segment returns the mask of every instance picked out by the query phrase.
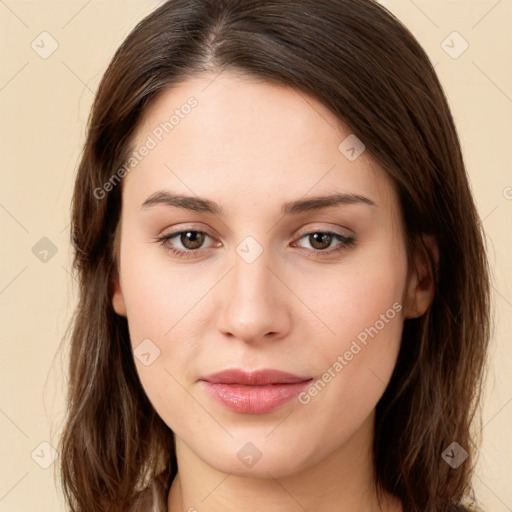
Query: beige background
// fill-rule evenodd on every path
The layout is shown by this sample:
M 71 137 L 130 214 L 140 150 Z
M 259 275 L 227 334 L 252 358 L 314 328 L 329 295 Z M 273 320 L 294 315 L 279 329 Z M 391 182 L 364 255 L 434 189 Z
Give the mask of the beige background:
M 138 20 L 162 3 L 154 0 L 127 1 L 73 0 L 50 1 L 0 0 L 2 64 L 0 71 L 1 146 L 0 237 L 0 303 L 2 341 L 0 353 L 0 512 L 56 511 L 65 510 L 56 486 L 50 445 L 56 446 L 64 410 L 64 372 L 66 352 L 58 349 L 76 299 L 70 274 L 69 227 L 69 206 L 76 167 L 93 94 L 112 54 Z M 389 0 L 383 3 L 408 26 L 430 55 L 447 94 L 458 127 L 474 193 L 487 235 L 492 268 L 496 329 L 492 347 L 483 420 L 483 447 L 475 480 L 477 494 L 488 512 L 512 511 L 512 300 L 511 230 L 512 218 L 512 0 L 443 1 L 439 0 Z M 466 44 L 470 46 L 457 58 L 453 58 Z M 52 45 L 59 44 L 55 52 L 47 57 Z

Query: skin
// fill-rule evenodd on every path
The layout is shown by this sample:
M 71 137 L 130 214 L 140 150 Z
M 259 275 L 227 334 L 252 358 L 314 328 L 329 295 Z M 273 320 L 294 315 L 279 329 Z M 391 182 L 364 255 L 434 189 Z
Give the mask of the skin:
M 371 452 L 375 406 L 382 395 L 396 363 L 404 319 L 422 315 L 431 304 L 434 289 L 424 261 L 416 254 L 414 265 L 408 265 L 398 198 L 384 171 L 365 152 L 351 162 L 337 148 L 351 132 L 328 109 L 312 97 L 291 88 L 228 73 L 192 77 L 160 95 L 148 108 L 135 136 L 134 147 L 141 147 L 155 128 L 193 95 L 199 103 L 124 179 L 119 252 L 119 272 L 112 301 L 116 313 L 127 317 L 133 349 L 148 337 L 161 353 L 148 367 L 134 358 L 143 387 L 158 413 L 175 434 L 179 470 L 168 497 L 169 511 L 262 511 L 401 511 L 400 503 L 384 493 L 379 506 L 373 481 Z M 364 329 L 374 325 L 396 303 L 402 308 L 305 406 L 294 399 L 269 414 L 250 415 L 231 412 L 206 394 L 199 377 L 229 368 L 261 369 L 272 368 L 319 379 Z M 344 204 L 293 215 L 280 213 L 283 203 L 337 192 L 358 194 L 375 202 L 375 207 L 364 203 Z M 141 207 L 150 195 L 163 190 L 217 202 L 224 210 L 222 216 L 163 204 Z M 192 253 L 187 257 L 172 254 L 154 238 L 182 229 L 207 232 L 199 248 L 178 235 L 166 245 Z M 356 243 L 328 256 L 324 252 L 343 244 L 334 238 L 321 244 L 304 234 L 331 231 L 356 237 Z M 250 264 L 235 250 L 247 236 L 253 237 L 263 252 Z M 250 441 L 263 456 L 253 467 L 246 467 L 236 455 Z

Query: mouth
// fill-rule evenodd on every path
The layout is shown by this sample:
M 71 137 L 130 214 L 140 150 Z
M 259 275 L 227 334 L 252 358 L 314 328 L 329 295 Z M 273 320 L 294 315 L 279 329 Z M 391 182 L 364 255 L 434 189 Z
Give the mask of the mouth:
M 268 369 L 249 372 L 239 369 L 231 369 L 206 376 L 199 379 L 210 396 L 232 411 L 242 414 L 262 414 L 272 412 L 297 396 L 312 381 L 312 377 L 300 376 L 278 370 Z

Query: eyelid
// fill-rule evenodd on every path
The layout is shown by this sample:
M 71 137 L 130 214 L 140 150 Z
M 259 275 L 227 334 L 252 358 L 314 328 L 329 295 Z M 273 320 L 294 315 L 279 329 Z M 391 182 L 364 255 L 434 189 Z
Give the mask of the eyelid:
M 317 232 L 337 234 L 343 237 L 350 238 L 356 234 L 353 231 L 345 227 L 339 226 L 336 228 L 332 228 L 324 226 L 314 226 L 309 228 L 305 227 L 300 228 L 293 236 L 296 238 L 300 238 L 306 235 L 312 234 Z M 206 228 L 194 226 L 181 225 L 175 230 L 166 229 L 156 238 L 160 239 L 166 237 L 172 237 L 187 231 L 193 231 L 206 234 L 213 239 L 217 238 L 211 231 Z M 349 232 L 345 232 L 345 233 L 337 231 L 340 227 Z
M 217 238 L 209 229 L 195 226 L 179 225 L 176 229 L 168 228 L 163 230 L 158 236 L 158 238 L 168 237 L 172 237 L 176 235 L 180 234 L 184 232 L 191 231 L 200 233 L 204 233 L 211 238 Z
M 349 238 L 355 236 L 354 232 L 348 228 L 341 226 L 337 225 L 334 228 L 323 225 L 324 226 L 314 226 L 310 227 L 309 223 L 306 228 L 300 228 L 294 236 L 297 237 L 301 237 L 307 234 L 310 234 L 318 232 L 328 233 L 332 233 Z M 347 232 L 340 232 L 340 228 L 346 231 Z

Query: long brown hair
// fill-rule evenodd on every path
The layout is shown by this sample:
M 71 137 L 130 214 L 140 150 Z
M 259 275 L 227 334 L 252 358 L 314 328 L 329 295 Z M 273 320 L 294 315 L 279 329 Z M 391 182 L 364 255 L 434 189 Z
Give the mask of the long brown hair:
M 313 95 L 350 128 L 391 179 L 399 195 L 409 256 L 419 249 L 429 256 L 436 289 L 431 307 L 421 318 L 405 320 L 398 361 L 387 389 L 377 405 L 374 446 L 375 480 L 379 487 L 401 499 L 405 512 L 472 510 L 476 507 L 471 483 L 478 443 L 472 428 L 479 409 L 490 332 L 489 273 L 483 231 L 470 190 L 456 129 L 443 91 L 427 55 L 409 31 L 393 15 L 372 0 L 170 0 L 139 23 L 117 51 L 100 84 L 89 120 L 87 137 L 77 175 L 72 207 L 72 239 L 80 299 L 72 323 L 69 374 L 68 415 L 61 443 L 61 475 L 66 499 L 73 512 L 125 511 L 133 507 L 138 493 L 158 481 L 162 504 L 177 471 L 173 433 L 156 413 L 140 385 L 133 358 L 126 319 L 115 314 L 111 304 L 113 275 L 117 272 L 114 244 L 121 211 L 122 186 L 103 187 L 124 164 L 132 149 L 133 134 L 143 113 L 160 92 L 198 73 L 234 70 L 251 77 L 283 84 Z M 455 470 L 441 456 L 454 441 L 469 453 L 468 459 Z M 434 235 L 439 249 L 438 266 L 422 242 L 421 233 Z

